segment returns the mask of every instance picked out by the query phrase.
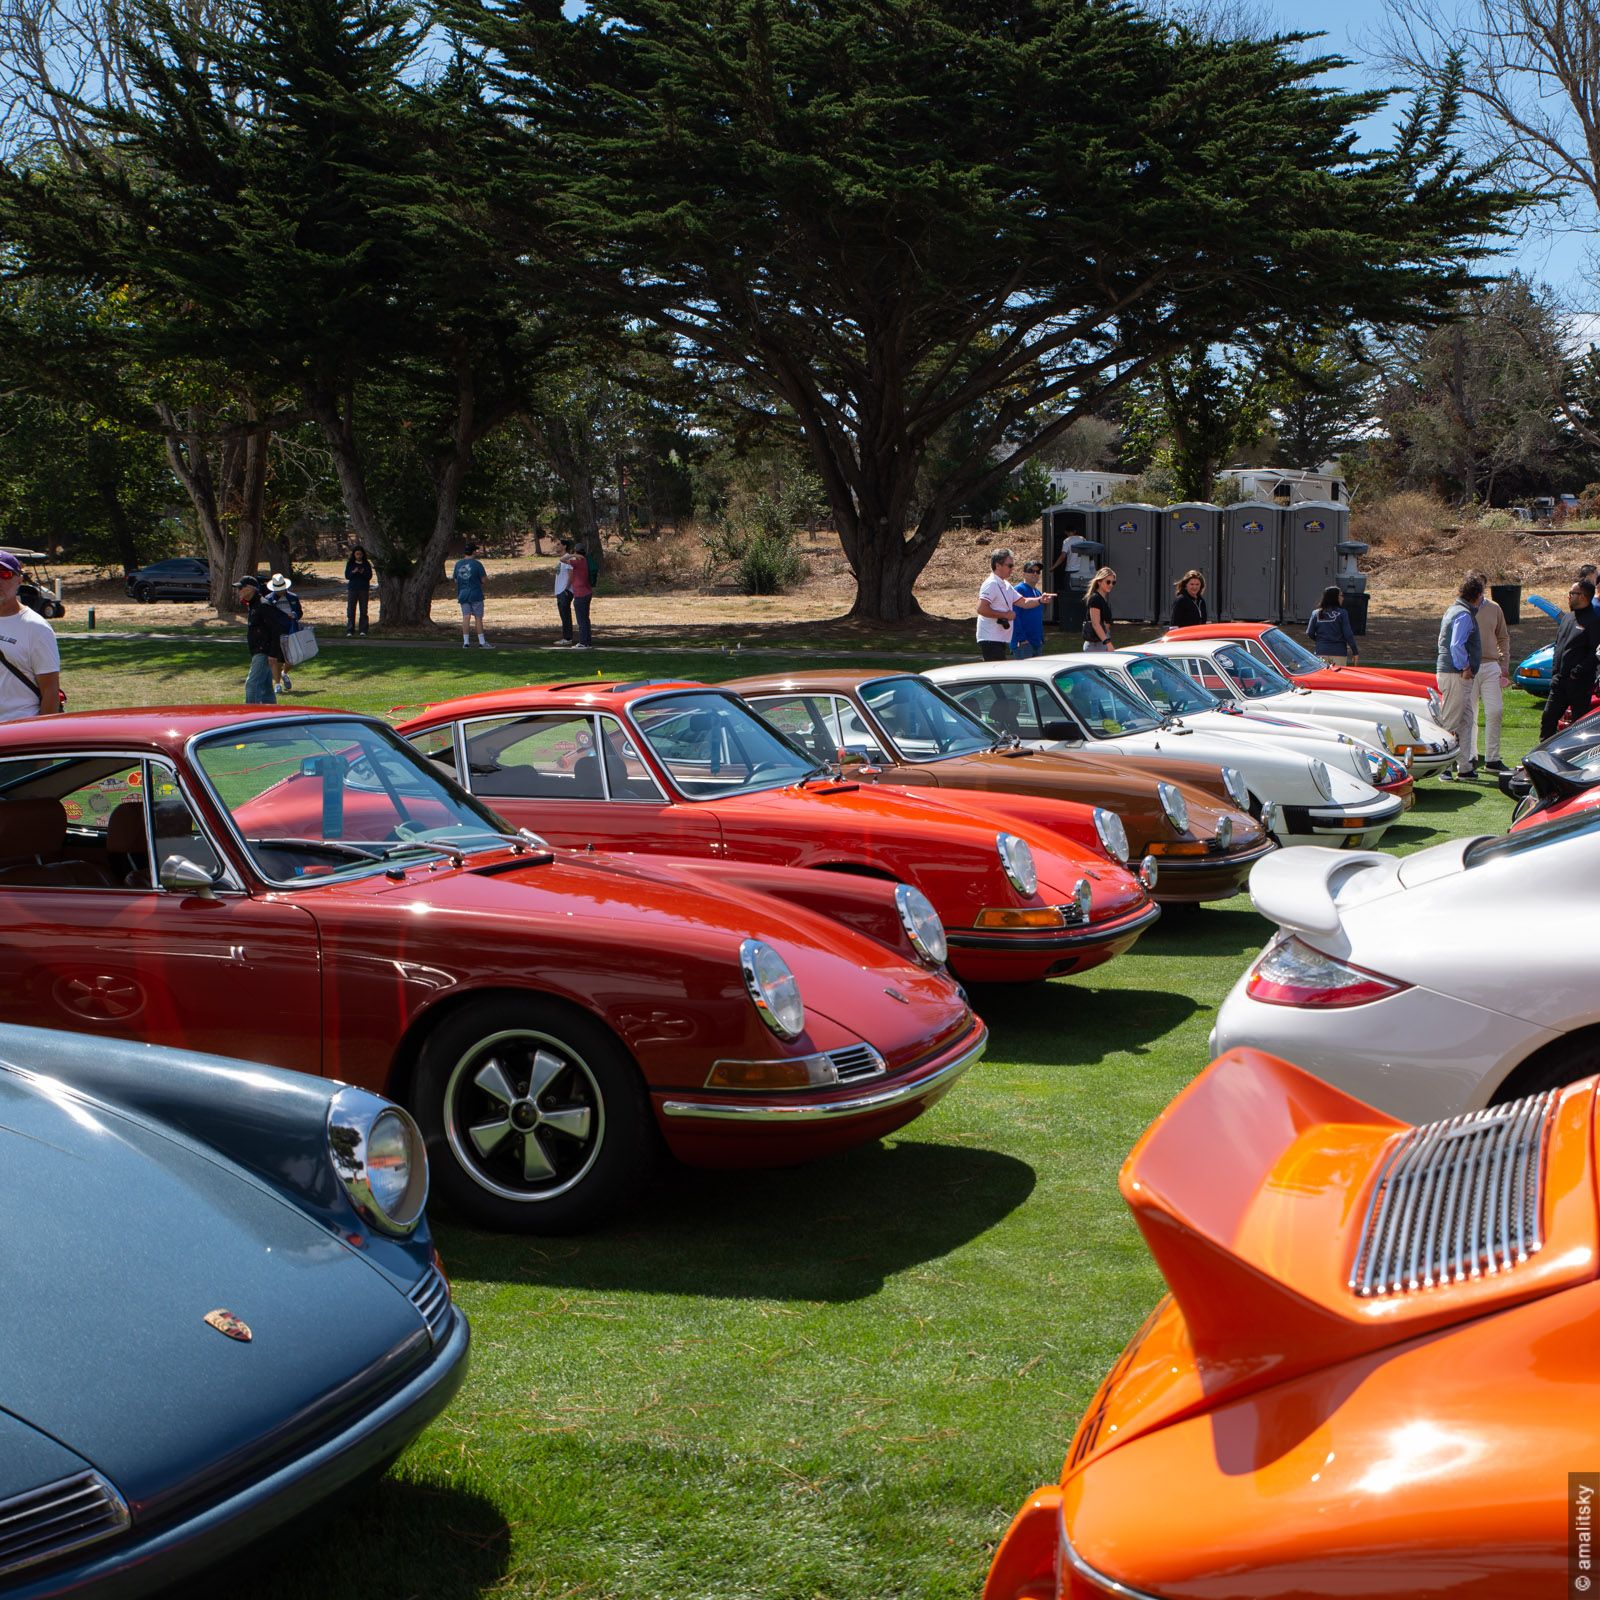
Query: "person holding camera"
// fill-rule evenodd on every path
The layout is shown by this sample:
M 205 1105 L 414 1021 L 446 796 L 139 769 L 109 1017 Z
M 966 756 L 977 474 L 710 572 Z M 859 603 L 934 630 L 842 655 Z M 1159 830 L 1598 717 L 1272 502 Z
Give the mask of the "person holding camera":
M 1041 607 L 1055 595 L 1049 593 L 1021 594 L 1010 580 L 1015 563 L 1013 551 L 1001 548 L 991 553 L 991 572 L 980 587 L 977 602 L 977 641 L 982 660 L 1002 660 L 1008 657 L 1013 636 L 1013 626 L 1017 611 Z

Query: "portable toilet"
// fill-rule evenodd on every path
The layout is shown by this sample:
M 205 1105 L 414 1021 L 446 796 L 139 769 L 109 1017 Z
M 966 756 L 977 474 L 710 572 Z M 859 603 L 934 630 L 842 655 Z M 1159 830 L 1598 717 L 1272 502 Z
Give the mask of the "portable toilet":
M 1162 513 L 1159 576 L 1162 616 L 1169 610 L 1178 582 L 1186 571 L 1196 568 L 1205 576 L 1209 587 L 1218 582 L 1218 555 L 1222 509 L 1211 503 L 1190 502 L 1170 506 Z
M 1224 509 L 1217 583 L 1216 614 L 1218 620 L 1278 621 L 1281 603 L 1281 554 L 1283 509 L 1274 503 L 1247 500 Z
M 1157 548 L 1162 511 L 1152 504 L 1124 503 L 1100 508 L 1099 539 L 1104 548 L 1102 564 L 1116 571 L 1118 582 L 1112 611 L 1117 620 L 1136 623 L 1156 621 L 1164 614 L 1157 592 Z
M 1101 563 L 1102 548 L 1099 527 L 1101 513 L 1098 507 L 1073 502 L 1049 508 L 1042 513 L 1043 548 L 1042 557 L 1044 566 L 1042 588 L 1058 595 L 1046 618 L 1076 633 L 1081 629 L 1087 589 L 1093 573 Z M 1065 559 L 1060 566 L 1055 565 L 1065 550 Z
M 1324 590 L 1338 582 L 1338 545 L 1347 540 L 1349 507 L 1330 501 L 1309 501 L 1289 506 L 1284 513 L 1282 566 L 1283 576 L 1283 619 L 1304 622 L 1319 605 Z

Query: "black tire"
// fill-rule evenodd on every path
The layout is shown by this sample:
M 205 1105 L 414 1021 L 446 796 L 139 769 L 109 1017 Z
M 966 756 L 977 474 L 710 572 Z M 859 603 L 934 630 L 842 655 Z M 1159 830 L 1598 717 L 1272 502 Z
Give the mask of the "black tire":
M 491 1229 L 536 1233 L 566 1233 L 593 1227 L 630 1201 L 655 1164 L 657 1137 L 652 1110 L 639 1071 L 614 1037 L 597 1022 L 558 1002 L 534 997 L 503 996 L 467 1006 L 428 1037 L 419 1060 L 411 1104 L 428 1143 L 432 1178 L 439 1191 L 471 1221 Z
M 1556 1040 L 1523 1062 L 1509 1074 L 1489 1102 L 1496 1105 L 1565 1086 L 1600 1071 L 1600 1032 L 1591 1029 Z
M 147 582 L 137 584 L 134 591 L 134 599 L 141 603 L 151 603 L 155 597 L 155 592 L 153 586 Z

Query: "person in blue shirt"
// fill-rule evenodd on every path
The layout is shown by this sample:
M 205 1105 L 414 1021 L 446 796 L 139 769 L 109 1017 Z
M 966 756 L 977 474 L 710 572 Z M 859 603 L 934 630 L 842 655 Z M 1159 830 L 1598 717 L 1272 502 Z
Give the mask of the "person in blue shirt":
M 1017 659 L 1025 659 L 1042 654 L 1044 645 L 1044 614 L 1042 605 L 1025 608 L 1018 607 L 1014 612 L 1011 648 L 1011 655 Z M 1036 585 L 1042 573 L 1042 561 L 1030 560 L 1023 565 L 1023 583 L 1016 585 L 1016 594 L 1027 599 L 1040 599 L 1043 593 Z
M 1327 665 L 1336 666 L 1342 654 L 1346 665 L 1355 665 L 1358 659 L 1358 649 L 1349 616 L 1343 605 L 1342 591 L 1335 585 L 1324 589 L 1320 605 L 1308 621 L 1307 635 L 1315 652 Z
M 464 649 L 470 645 L 469 630 L 475 626 L 478 645 L 483 648 L 493 648 L 485 638 L 483 620 L 485 567 L 476 558 L 477 545 L 469 540 L 465 545 L 463 557 L 454 564 L 451 575 L 456 587 L 463 628 L 462 644 Z

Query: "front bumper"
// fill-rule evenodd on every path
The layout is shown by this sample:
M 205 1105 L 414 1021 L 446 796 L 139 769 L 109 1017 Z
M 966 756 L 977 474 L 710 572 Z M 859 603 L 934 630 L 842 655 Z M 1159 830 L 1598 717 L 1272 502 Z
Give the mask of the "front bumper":
M 1159 916 L 1158 904 L 1146 903 L 1118 917 L 1074 928 L 989 934 L 968 930 L 947 930 L 951 967 L 964 982 L 985 983 L 1030 982 L 1090 969 L 1127 949 Z M 1166 868 L 1163 864 L 1158 886 L 1165 881 Z
M 87 1548 L 81 1558 L 19 1574 L 21 1586 L 5 1588 L 6 1600 L 59 1600 L 59 1596 L 112 1600 L 164 1591 L 191 1573 L 212 1564 L 327 1499 L 396 1455 L 446 1407 L 466 1376 L 471 1333 L 466 1319 L 452 1304 L 448 1327 L 421 1367 L 378 1403 L 273 1471 L 153 1527 L 141 1528 L 137 1521 L 128 1533 Z
M 1226 854 L 1199 856 L 1179 856 L 1157 855 L 1159 877 L 1153 897 L 1158 903 L 1190 903 L 1229 898 L 1241 891 L 1253 865 L 1278 847 L 1276 838 L 1270 835 L 1255 846 Z
M 1277 836 L 1282 843 L 1331 845 L 1344 848 L 1365 848 L 1378 842 L 1382 835 L 1406 810 L 1405 802 L 1396 796 L 1382 795 L 1360 806 L 1321 805 L 1308 807 L 1284 806 L 1280 809 Z

